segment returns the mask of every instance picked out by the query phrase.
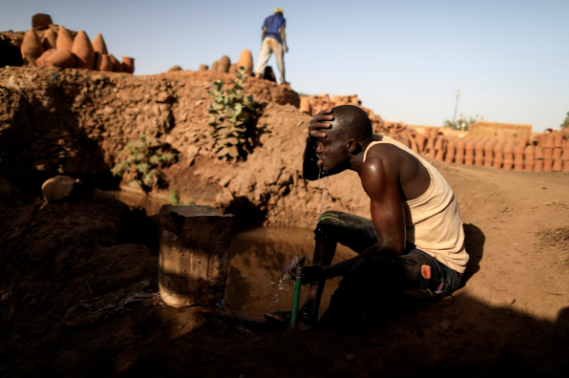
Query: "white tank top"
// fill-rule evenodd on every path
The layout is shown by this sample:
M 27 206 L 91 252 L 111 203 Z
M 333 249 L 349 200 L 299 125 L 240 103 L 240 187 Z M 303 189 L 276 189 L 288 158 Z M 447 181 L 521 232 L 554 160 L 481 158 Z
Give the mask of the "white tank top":
M 464 273 L 469 258 L 464 245 L 464 231 L 457 200 L 451 188 L 439 171 L 420 155 L 401 143 L 384 135 L 382 141 L 375 141 L 370 144 L 364 153 L 364 162 L 371 147 L 378 144 L 391 144 L 414 156 L 428 170 L 431 180 L 428 189 L 420 197 L 405 202 L 405 212 L 407 229 L 406 234 L 407 241 L 414 244 L 419 249 L 429 254 L 442 263 L 460 273 Z

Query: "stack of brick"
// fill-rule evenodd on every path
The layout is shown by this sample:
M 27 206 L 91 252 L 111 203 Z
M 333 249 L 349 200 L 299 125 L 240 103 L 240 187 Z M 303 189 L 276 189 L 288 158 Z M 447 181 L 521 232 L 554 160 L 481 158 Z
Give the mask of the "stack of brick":
M 569 172 L 569 130 L 557 131 L 549 130 L 545 133 L 535 135 L 530 138 L 526 137 L 509 138 L 487 137 L 482 136 L 474 137 L 447 137 L 436 128 L 426 129 L 423 136 L 427 141 L 423 152 L 428 156 L 437 160 L 443 160 L 448 163 L 492 167 L 498 169 L 522 171 Z

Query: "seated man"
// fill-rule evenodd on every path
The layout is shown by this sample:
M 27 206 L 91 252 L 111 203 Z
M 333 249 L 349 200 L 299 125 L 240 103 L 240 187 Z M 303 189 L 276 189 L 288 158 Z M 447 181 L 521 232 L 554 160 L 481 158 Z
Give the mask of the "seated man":
M 442 297 L 450 295 L 458 288 L 469 257 L 464 246 L 464 232 L 457 201 L 451 188 L 441 174 L 425 159 L 401 143 L 387 136 L 373 134 L 370 120 L 364 111 L 355 106 L 345 105 L 322 111 L 310 122 L 303 169 L 305 179 L 313 180 L 352 169 L 359 174 L 363 188 L 371 200 L 371 220 L 336 211 L 328 211 L 321 215 L 315 233 L 316 241 L 313 264 L 302 269 L 303 282 L 312 283 L 307 300 L 301 312 L 301 321 L 314 325 L 318 318 L 318 310 L 326 279 L 343 275 L 340 286 L 332 297 L 329 308 L 320 321 L 327 324 L 357 319 L 363 314 L 370 302 L 378 302 L 394 293 L 407 293 L 414 297 Z M 346 261 L 331 265 L 338 242 L 353 249 L 358 255 Z

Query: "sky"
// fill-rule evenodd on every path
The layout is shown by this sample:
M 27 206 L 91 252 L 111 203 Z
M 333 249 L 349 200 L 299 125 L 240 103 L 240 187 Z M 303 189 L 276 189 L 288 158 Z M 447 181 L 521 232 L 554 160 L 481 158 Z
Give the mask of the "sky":
M 357 94 L 365 105 L 386 120 L 413 124 L 439 126 L 453 117 L 457 89 L 461 94 L 458 105 L 458 115 L 484 117 L 487 121 L 532 124 L 534 132 L 549 128 L 558 129 L 569 111 L 569 0 L 491 0 L 429 0 L 273 1 L 113 0 L 84 1 L 80 0 L 0 0 L 0 30 L 25 30 L 31 27 L 31 16 L 36 13 L 49 13 L 56 24 L 75 30 L 85 30 L 91 39 L 101 32 L 111 54 L 135 57 L 136 75 L 158 74 L 175 65 L 195 71 L 201 63 L 209 64 L 226 54 L 235 62 L 243 48 L 251 49 L 256 63 L 261 45 L 261 28 L 264 18 L 272 14 L 275 7 L 283 8 L 287 24 L 287 39 L 290 50 L 285 56 L 286 78 L 297 92 L 309 94 Z M 269 63 L 276 70 L 274 56 Z

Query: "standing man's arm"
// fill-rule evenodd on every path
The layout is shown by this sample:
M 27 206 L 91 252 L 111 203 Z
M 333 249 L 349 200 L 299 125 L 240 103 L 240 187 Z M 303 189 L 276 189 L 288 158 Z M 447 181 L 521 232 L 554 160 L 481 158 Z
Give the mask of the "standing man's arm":
M 262 41 L 264 40 L 267 32 L 267 28 L 265 27 L 263 27 L 262 32 Z

